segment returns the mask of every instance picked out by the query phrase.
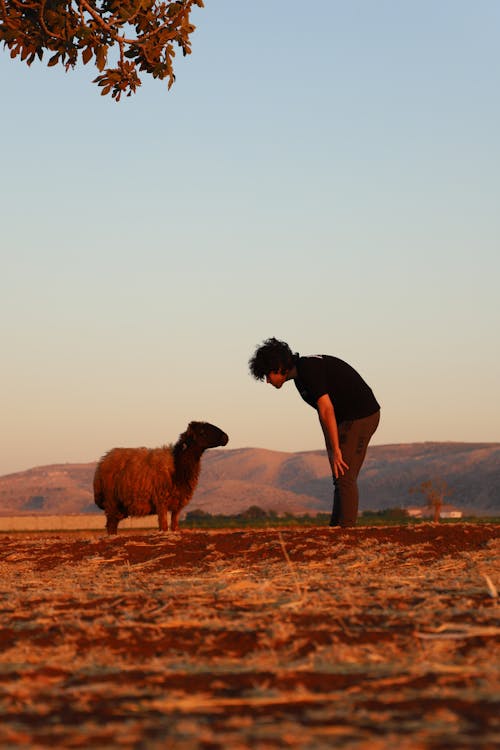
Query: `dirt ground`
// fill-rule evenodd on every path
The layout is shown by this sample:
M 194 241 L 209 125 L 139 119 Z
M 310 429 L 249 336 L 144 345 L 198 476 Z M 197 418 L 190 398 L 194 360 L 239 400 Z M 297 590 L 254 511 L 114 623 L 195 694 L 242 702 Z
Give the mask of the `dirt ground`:
M 300 528 L 233 531 L 185 531 L 174 534 L 122 532 L 115 539 L 98 534 L 0 534 L 0 748 L 38 748 L 46 747 L 151 750 L 325 748 L 498 749 L 500 745 L 500 551 L 500 526 L 474 524 L 428 525 L 358 529 Z

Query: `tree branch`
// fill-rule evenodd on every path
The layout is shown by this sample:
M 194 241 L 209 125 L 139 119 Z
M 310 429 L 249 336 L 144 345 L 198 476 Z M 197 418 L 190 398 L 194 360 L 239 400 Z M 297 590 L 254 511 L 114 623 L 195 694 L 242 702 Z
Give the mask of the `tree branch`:
M 140 82 L 136 71 L 143 71 L 158 79 L 169 78 L 169 89 L 175 79 L 173 70 L 174 44 L 180 45 L 185 55 L 191 52 L 190 35 L 196 27 L 189 21 L 193 6 L 203 7 L 203 0 L 25 0 L 0 0 L 0 40 L 9 50 L 13 58 L 18 56 L 30 66 L 37 55 L 41 60 L 45 49 L 54 53 L 49 61 L 49 67 L 62 62 L 67 70 L 75 66 L 81 54 L 83 64 L 87 64 L 94 54 L 96 66 L 101 73 L 106 66 L 108 49 L 117 43 L 119 50 L 119 61 L 115 68 L 109 68 L 95 79 L 103 93 L 110 93 L 118 101 L 122 93 L 135 91 Z M 125 32 L 127 27 L 135 29 L 136 36 L 132 39 Z

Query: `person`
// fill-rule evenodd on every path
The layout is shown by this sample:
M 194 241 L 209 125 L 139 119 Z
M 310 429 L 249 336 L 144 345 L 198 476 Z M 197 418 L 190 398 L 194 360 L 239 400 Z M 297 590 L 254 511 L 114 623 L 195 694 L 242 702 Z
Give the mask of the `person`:
M 293 352 L 287 343 L 273 337 L 267 339 L 258 347 L 249 362 L 250 372 L 258 380 L 264 380 L 279 390 L 288 381 L 293 380 L 302 399 L 317 411 L 324 437 L 334 485 L 333 505 L 330 526 L 350 527 L 356 524 L 358 512 L 359 494 L 357 479 L 364 460 L 369 442 L 379 424 L 380 408 L 372 390 L 354 368 L 339 358 L 328 355 L 301 356 Z

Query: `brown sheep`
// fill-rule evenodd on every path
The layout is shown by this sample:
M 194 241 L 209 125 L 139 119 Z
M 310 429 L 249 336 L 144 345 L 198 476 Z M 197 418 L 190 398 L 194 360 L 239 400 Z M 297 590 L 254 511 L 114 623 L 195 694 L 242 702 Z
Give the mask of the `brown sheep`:
M 94 478 L 94 496 L 96 505 L 105 511 L 107 534 L 116 534 L 119 521 L 129 516 L 143 516 L 157 514 L 160 531 L 167 531 L 169 527 L 169 516 L 171 516 L 170 528 L 174 531 L 178 528 L 178 520 L 181 509 L 190 501 L 197 484 L 200 470 L 201 456 L 207 448 L 227 445 L 228 435 L 213 424 L 203 422 L 191 422 L 175 444 L 153 449 L 143 448 L 114 448 L 102 457 L 97 466 Z

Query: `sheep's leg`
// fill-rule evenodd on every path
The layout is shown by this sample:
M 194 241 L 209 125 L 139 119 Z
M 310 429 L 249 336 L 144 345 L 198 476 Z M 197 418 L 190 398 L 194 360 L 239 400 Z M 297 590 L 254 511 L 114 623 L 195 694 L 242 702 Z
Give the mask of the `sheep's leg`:
M 125 518 L 127 518 L 127 513 L 122 513 L 115 508 L 114 511 L 108 510 L 106 514 L 106 527 L 108 535 L 116 535 L 117 533 L 118 523 Z
M 180 510 L 177 510 L 172 512 L 171 517 L 171 530 L 173 531 L 177 531 L 178 527 L 178 522 Z
M 171 526 L 171 512 L 164 508 L 158 508 L 158 513 L 159 531 L 168 531 Z
M 116 535 L 117 533 L 118 524 L 120 519 L 115 516 L 107 516 L 106 524 L 106 528 L 108 535 Z

